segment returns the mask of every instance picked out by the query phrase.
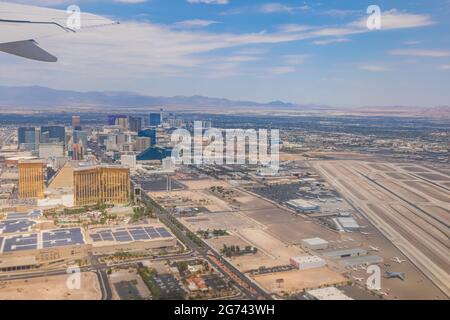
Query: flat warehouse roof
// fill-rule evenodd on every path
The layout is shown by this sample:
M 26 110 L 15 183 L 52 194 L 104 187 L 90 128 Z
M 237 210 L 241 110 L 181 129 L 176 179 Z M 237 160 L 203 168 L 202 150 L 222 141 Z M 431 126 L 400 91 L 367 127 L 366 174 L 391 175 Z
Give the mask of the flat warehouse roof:
M 96 231 L 92 232 L 89 234 L 94 243 L 98 243 L 106 241 L 122 242 L 143 241 L 147 241 L 159 239 L 166 239 L 175 237 L 164 227 L 156 226 L 145 225 L 147 226 L 135 226 L 121 227 L 113 229 L 103 229 Z
M 26 212 L 13 212 L 7 213 L 7 219 L 9 220 L 16 219 L 33 218 L 40 217 L 42 214 L 43 213 L 39 210 L 32 210 L 34 211 Z
M 12 233 L 23 232 L 28 232 L 30 231 L 32 226 L 36 224 L 34 221 L 27 219 L 19 219 L 15 220 L 10 220 L 0 221 L 0 234 Z
M 68 246 L 85 244 L 84 236 L 80 228 L 71 228 L 69 229 L 61 229 L 25 234 L 4 236 L 0 242 L 0 254 L 3 253 L 27 250 L 33 250 L 47 248 L 54 248 Z
M 316 238 L 301 239 L 303 240 L 301 241 L 307 244 L 313 245 L 322 244 L 328 244 L 328 241 L 325 240 L 321 238 L 316 237 Z

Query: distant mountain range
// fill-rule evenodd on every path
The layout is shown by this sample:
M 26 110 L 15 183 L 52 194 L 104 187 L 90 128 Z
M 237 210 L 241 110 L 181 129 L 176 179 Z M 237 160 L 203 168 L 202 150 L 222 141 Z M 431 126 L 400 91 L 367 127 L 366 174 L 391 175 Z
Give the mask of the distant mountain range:
M 249 101 L 239 101 L 220 98 L 214 98 L 197 95 L 191 96 L 177 96 L 171 97 L 149 96 L 128 92 L 83 92 L 64 90 L 57 90 L 45 87 L 36 86 L 22 87 L 14 87 L 0 86 L 0 106 L 7 107 L 23 107 L 30 108 L 49 107 L 82 106 L 93 105 L 100 106 L 130 108 L 152 107 L 161 106 L 167 107 L 176 106 L 223 108 L 230 107 L 245 107 L 279 109 L 327 109 L 327 106 L 319 105 L 298 105 L 291 103 L 280 101 L 275 101 L 267 103 L 261 103 Z

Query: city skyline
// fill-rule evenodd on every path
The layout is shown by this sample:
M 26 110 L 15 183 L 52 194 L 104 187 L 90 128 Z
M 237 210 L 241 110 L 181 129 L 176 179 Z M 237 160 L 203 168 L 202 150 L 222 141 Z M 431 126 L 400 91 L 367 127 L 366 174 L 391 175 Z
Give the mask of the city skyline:
M 36 39 L 60 58 L 57 64 L 40 64 L 1 54 L 0 59 L 3 75 L 0 85 L 42 85 L 58 89 L 68 89 L 80 91 L 128 91 L 157 96 L 198 95 L 262 102 L 279 100 L 302 104 L 324 104 L 341 107 L 406 105 L 430 107 L 449 104 L 450 94 L 446 88 L 450 75 L 450 49 L 447 35 L 448 23 L 446 16 L 450 10 L 450 1 L 439 1 L 432 4 L 406 3 L 399 1 L 380 1 L 373 3 L 352 1 L 319 3 L 314 1 L 249 1 L 245 3 L 234 1 L 198 1 L 188 0 L 158 1 L 9 1 L 47 6 L 64 9 L 71 4 L 78 4 L 82 10 L 120 21 L 120 25 L 80 33 Z M 382 11 L 382 29 L 371 31 L 365 27 L 368 4 L 378 4 Z

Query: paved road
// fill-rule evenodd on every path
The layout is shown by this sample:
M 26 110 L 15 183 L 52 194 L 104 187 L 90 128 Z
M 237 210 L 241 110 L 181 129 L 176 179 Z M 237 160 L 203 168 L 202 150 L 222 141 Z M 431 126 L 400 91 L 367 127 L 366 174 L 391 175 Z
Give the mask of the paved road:
M 249 298 L 254 299 L 272 299 L 271 295 L 265 291 L 234 266 L 221 256 L 212 248 L 208 244 L 203 241 L 201 245 L 199 245 L 190 239 L 187 235 L 185 231 L 180 229 L 177 224 L 175 224 L 173 220 L 178 221 L 176 218 L 167 213 L 157 208 L 154 208 L 159 219 L 162 222 L 169 227 L 176 236 L 192 250 L 196 252 L 204 258 L 224 275 L 230 279 L 230 271 L 232 274 L 232 278 L 236 277 L 241 281 L 233 281 L 238 288 Z M 153 200 L 143 191 L 142 196 L 143 202 L 153 207 Z M 212 256 L 216 259 L 211 259 L 208 255 Z M 245 285 L 241 285 L 239 282 L 243 283 Z

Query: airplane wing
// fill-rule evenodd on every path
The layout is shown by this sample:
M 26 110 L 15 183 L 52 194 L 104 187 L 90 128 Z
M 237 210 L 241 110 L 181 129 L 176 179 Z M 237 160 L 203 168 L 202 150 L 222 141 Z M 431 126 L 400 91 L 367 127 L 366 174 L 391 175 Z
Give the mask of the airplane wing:
M 56 35 L 63 33 L 74 33 L 89 28 L 106 25 L 115 24 L 115 22 L 99 16 L 87 13 L 81 12 L 80 17 L 80 28 L 75 29 L 67 23 L 72 13 L 67 11 L 24 5 L 15 4 L 6 2 L 0 2 L 0 51 L 29 59 L 47 62 L 56 62 L 58 58 L 40 47 L 37 42 L 37 39 Z

